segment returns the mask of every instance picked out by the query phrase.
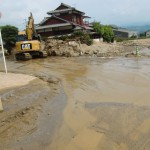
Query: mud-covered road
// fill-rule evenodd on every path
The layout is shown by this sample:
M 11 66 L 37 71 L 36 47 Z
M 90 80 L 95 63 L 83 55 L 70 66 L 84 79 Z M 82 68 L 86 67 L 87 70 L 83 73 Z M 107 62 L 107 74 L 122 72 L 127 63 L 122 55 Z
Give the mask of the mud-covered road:
M 39 78 L 25 86 L 14 89 L 4 91 L 0 91 L 3 99 L 6 112 L 0 114 L 0 149 L 13 150 L 34 150 L 32 149 L 41 150 L 139 150 L 150 150 L 150 58 L 144 58 L 81 58 L 66 58 L 50 57 L 46 59 L 38 59 L 22 62 L 17 62 L 11 60 L 7 61 L 9 71 L 11 72 L 29 74 Z M 0 71 L 2 71 L 2 62 Z

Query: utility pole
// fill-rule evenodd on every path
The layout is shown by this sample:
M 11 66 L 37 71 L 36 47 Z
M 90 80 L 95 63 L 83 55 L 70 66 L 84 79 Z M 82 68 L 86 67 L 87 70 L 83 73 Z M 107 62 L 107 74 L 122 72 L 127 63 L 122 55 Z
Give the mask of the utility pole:
M 2 50 L 3 58 L 5 70 L 5 71 L 7 75 L 7 67 L 6 63 L 4 50 L 2 37 L 1 30 L 0 28 L 0 46 Z M 0 19 L 1 17 L 1 12 L 0 14 Z

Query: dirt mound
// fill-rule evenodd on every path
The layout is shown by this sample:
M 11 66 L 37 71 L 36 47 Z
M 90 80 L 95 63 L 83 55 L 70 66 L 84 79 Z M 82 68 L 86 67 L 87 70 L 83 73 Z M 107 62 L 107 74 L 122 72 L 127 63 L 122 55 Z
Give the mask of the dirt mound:
M 89 46 L 85 44 L 81 44 L 81 42 L 79 41 L 73 40 L 69 41 L 65 41 L 53 39 L 48 39 L 46 43 L 45 44 L 45 49 L 51 57 L 52 56 L 62 56 L 71 57 L 85 55 L 102 57 L 116 55 L 114 56 L 119 55 L 123 52 L 125 52 L 128 48 L 123 46 L 121 43 L 121 45 L 119 44 L 105 43 L 103 42 L 95 43 L 90 46 Z
M 82 51 L 81 47 L 81 43 L 77 41 L 65 41 L 53 39 L 48 39 L 50 40 L 47 40 L 45 47 L 45 49 L 51 57 L 52 56 L 67 56 L 65 57 L 77 56 L 81 55 L 82 52 L 81 49 Z
M 122 42 L 120 42 L 120 45 L 129 46 L 136 46 L 136 45 L 142 48 L 149 48 L 150 46 L 150 39 L 138 39 L 134 40 L 130 40 Z
M 122 56 L 127 56 L 132 55 L 132 57 L 136 57 L 135 52 L 136 46 L 137 46 L 142 50 L 150 47 L 150 39 L 142 39 L 132 40 L 116 43 L 109 43 L 101 42 L 95 43 L 90 46 L 89 46 L 85 44 L 81 44 L 81 42 L 76 40 L 65 41 L 53 39 L 48 39 L 46 43 L 45 44 L 45 49 L 51 57 L 52 56 L 63 56 L 67 57 L 84 56 L 92 56 L 103 57 Z M 142 54 L 140 54 L 143 56 L 146 56 Z M 131 54 L 135 53 L 134 54 L 134 55 Z

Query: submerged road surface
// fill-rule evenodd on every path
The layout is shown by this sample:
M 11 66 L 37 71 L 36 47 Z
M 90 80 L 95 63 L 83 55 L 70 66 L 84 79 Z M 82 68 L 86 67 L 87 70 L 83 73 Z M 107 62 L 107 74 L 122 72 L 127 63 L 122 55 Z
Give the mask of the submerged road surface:
M 16 62 L 8 61 L 8 71 L 35 75 L 40 74 L 51 75 L 60 79 L 64 92 L 67 97 L 67 101 L 64 109 L 62 112 L 62 120 L 61 125 L 55 129 L 55 131 L 51 138 L 51 141 L 45 146 L 44 150 L 132 150 L 150 150 L 150 59 L 144 58 L 117 58 L 113 59 L 91 58 L 53 58 L 41 59 L 37 59 L 24 62 Z M 47 128 L 47 132 L 50 132 Z

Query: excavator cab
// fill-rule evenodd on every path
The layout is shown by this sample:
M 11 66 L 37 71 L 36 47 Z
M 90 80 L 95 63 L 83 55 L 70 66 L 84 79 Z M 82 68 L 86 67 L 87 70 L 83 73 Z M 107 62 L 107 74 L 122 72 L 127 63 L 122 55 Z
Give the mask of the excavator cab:
M 27 39 L 26 32 L 24 31 L 20 31 L 19 30 L 18 35 L 16 38 L 17 43 L 18 42 L 22 41 L 26 41 Z

